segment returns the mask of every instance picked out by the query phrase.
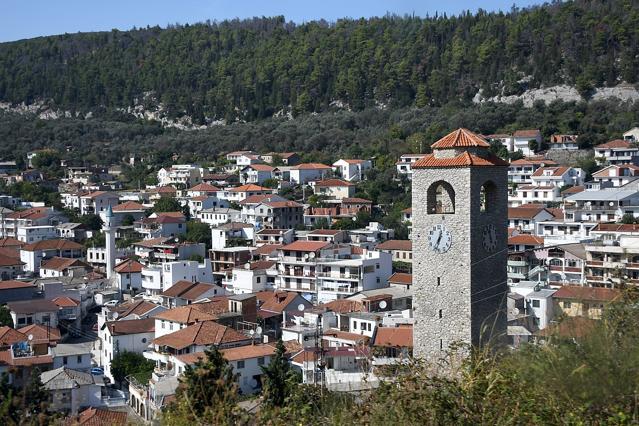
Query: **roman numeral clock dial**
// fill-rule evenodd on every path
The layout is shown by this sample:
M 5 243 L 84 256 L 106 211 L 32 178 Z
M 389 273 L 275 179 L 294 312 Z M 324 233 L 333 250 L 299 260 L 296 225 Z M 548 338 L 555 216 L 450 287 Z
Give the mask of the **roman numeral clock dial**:
M 443 253 L 447 252 L 450 248 L 452 243 L 452 233 L 448 230 L 444 224 L 438 224 L 434 226 L 429 231 L 428 240 L 429 246 L 434 252 L 439 253 Z

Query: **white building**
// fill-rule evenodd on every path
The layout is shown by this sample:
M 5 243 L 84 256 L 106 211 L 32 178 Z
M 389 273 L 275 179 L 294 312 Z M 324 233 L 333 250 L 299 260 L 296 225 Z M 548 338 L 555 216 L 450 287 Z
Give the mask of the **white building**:
M 158 186 L 173 186 L 187 189 L 201 182 L 202 174 L 202 170 L 199 165 L 191 164 L 185 164 L 181 165 L 174 165 L 169 168 L 162 168 L 157 172 Z
M 538 206 L 514 207 L 508 208 L 508 227 L 516 229 L 521 232 L 535 233 L 537 222 L 555 219 L 552 213 L 541 205 Z
M 603 187 L 610 186 L 619 187 L 631 182 L 639 177 L 639 166 L 632 164 L 624 164 L 622 165 L 610 165 L 593 173 L 592 176 L 594 181 L 600 183 Z
M 557 165 L 554 161 L 541 158 L 525 158 L 512 161 L 509 166 L 508 173 L 508 179 L 509 183 L 522 184 L 532 184 L 532 174 L 542 167 L 552 167 Z
M 61 367 L 50 371 L 45 371 L 40 375 L 40 379 L 43 389 L 50 394 L 50 401 L 49 409 L 54 412 L 69 412 L 74 415 L 78 413 L 81 408 L 103 406 L 102 393 L 102 389 L 104 385 L 103 377 L 65 367 Z
M 142 319 L 124 319 L 116 321 L 108 321 L 103 324 L 99 330 L 99 336 L 102 347 L 100 351 L 101 365 L 105 366 L 105 375 L 113 381 L 114 379 L 110 368 L 111 362 L 116 355 L 125 351 L 142 354 L 148 348 L 155 336 L 155 322 L 154 318 L 144 318 Z
M 204 259 L 203 264 L 196 261 L 190 261 L 186 260 L 173 262 L 168 262 L 155 266 L 146 266 L 141 270 L 142 282 L 142 289 L 150 296 L 156 296 L 168 289 L 175 283 L 179 281 L 184 280 L 195 282 L 213 282 L 211 263 L 210 259 Z
M 210 208 L 208 209 L 203 209 L 198 213 L 197 218 L 202 222 L 210 225 L 216 227 L 226 223 L 238 221 L 240 218 L 241 211 L 229 208 Z
M 372 169 L 372 163 L 370 160 L 352 159 L 340 159 L 332 164 L 334 171 L 343 179 L 349 182 L 364 180 L 368 170 Z
M 26 243 L 31 243 L 40 241 L 45 240 L 54 239 L 58 237 L 58 233 L 55 226 L 47 225 L 41 225 L 39 226 L 22 226 L 17 228 L 17 232 L 16 239 L 17 239 Z
M 528 130 L 518 130 L 513 133 L 512 142 L 512 149 L 509 149 L 510 152 L 514 152 L 521 151 L 525 157 L 526 156 L 534 155 L 534 150 L 530 149 L 530 142 L 534 141 L 537 150 L 539 150 L 540 145 L 542 141 L 541 131 L 537 129 L 530 129 Z
M 334 199 L 340 200 L 344 198 L 349 198 L 354 196 L 356 187 L 353 183 L 339 179 L 327 179 L 323 180 L 310 183 L 314 191 L 315 195 L 322 195 Z
M 297 184 L 306 184 L 312 181 L 315 181 L 323 179 L 332 173 L 332 167 L 319 163 L 305 163 L 290 167 L 290 183 Z
M 526 314 L 532 316 L 534 325 L 540 330 L 546 328 L 554 317 L 554 305 L 552 297 L 556 290 L 548 288 L 544 288 L 544 285 L 537 282 L 527 281 L 521 281 L 510 286 L 510 291 L 525 297 L 524 309 Z
M 412 165 L 417 161 L 425 157 L 427 154 L 402 154 L 399 160 L 396 164 L 396 167 L 398 175 L 405 175 L 410 181 L 412 178 Z
M 579 148 L 577 143 L 578 135 L 570 134 L 555 134 L 551 136 L 549 146 L 550 149 L 561 150 L 576 150 Z
M 240 170 L 240 183 L 245 184 L 254 184 L 261 185 L 267 180 L 273 178 L 273 173 L 276 168 L 263 164 L 252 164 L 244 167 Z
M 243 266 L 233 268 L 231 280 L 223 280 L 222 284 L 226 289 L 234 294 L 246 294 L 275 289 L 275 282 L 278 276 L 278 272 L 275 261 L 254 261 Z
M 107 211 L 109 207 L 113 208 L 118 204 L 119 200 L 118 194 L 114 192 L 100 191 L 90 192 L 80 196 L 80 209 L 79 211 L 80 215 L 96 214 L 98 215 L 103 212 Z
M 621 164 L 636 163 L 639 159 L 639 147 L 635 146 L 634 143 L 629 140 L 625 140 L 617 139 L 594 147 L 595 157 L 600 163 L 609 164 Z
M 624 133 L 623 134 L 623 139 L 626 141 L 635 142 L 639 142 L 639 127 L 634 127 Z

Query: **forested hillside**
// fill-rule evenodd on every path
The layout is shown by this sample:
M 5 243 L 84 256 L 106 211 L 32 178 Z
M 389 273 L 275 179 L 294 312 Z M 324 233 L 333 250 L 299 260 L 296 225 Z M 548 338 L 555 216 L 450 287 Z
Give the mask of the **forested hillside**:
M 612 100 L 587 103 L 553 103 L 549 105 L 539 102 L 531 108 L 525 108 L 519 103 L 511 105 L 490 103 L 478 105 L 449 104 L 443 107 L 387 109 L 369 108 L 362 111 L 341 110 L 319 114 L 304 114 L 292 120 L 284 118 L 273 118 L 213 127 L 199 131 L 184 131 L 162 127 L 159 123 L 133 119 L 117 114 L 105 118 L 44 120 L 18 114 L 0 112 L 0 159 L 24 159 L 28 151 L 43 148 L 54 148 L 75 164 L 113 164 L 130 155 L 142 156 L 157 166 L 171 164 L 171 155 L 178 154 L 180 162 L 213 162 L 220 153 L 238 149 L 251 149 L 261 152 L 280 151 L 297 151 L 308 161 L 332 162 L 341 156 L 357 158 L 378 157 L 377 165 L 384 162 L 393 167 L 399 155 L 409 152 L 427 152 L 429 145 L 453 129 L 463 126 L 484 134 L 539 127 L 547 140 L 552 133 L 578 133 L 581 146 L 585 148 L 620 137 L 621 133 L 639 123 L 639 103 L 625 104 Z
M 480 13 L 451 17 L 389 17 L 293 25 L 281 17 L 179 26 L 56 36 L 0 44 L 0 100 L 15 103 L 44 100 L 67 110 L 100 111 L 130 106 L 149 91 L 165 106 L 170 116 L 190 115 L 197 124 L 217 119 L 250 120 L 268 117 L 290 107 L 294 114 L 327 110 L 333 101 L 359 111 L 371 106 L 402 107 L 437 107 L 453 101 L 470 100 L 481 88 L 485 95 L 520 93 L 527 88 L 564 83 L 576 86 L 586 96 L 592 87 L 637 82 L 639 71 L 639 0 L 575 0 L 506 13 Z

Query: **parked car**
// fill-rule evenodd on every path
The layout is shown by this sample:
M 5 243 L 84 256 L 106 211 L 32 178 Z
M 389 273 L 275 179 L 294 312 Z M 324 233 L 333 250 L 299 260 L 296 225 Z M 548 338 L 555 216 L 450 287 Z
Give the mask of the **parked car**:
M 104 369 L 101 367 L 93 367 L 91 370 L 91 374 L 94 375 L 104 375 Z

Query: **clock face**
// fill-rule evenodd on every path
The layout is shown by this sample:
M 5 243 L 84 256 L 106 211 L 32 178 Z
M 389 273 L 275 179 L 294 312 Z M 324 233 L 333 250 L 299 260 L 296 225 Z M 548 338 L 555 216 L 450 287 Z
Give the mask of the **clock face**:
M 430 229 L 428 239 L 430 248 L 437 253 L 444 253 L 448 251 L 451 246 L 452 242 L 452 235 L 450 231 L 442 224 L 438 224 Z
M 490 252 L 494 251 L 497 246 L 497 242 L 495 226 L 493 224 L 489 224 L 484 227 L 483 232 L 483 237 L 482 241 L 484 249 Z

